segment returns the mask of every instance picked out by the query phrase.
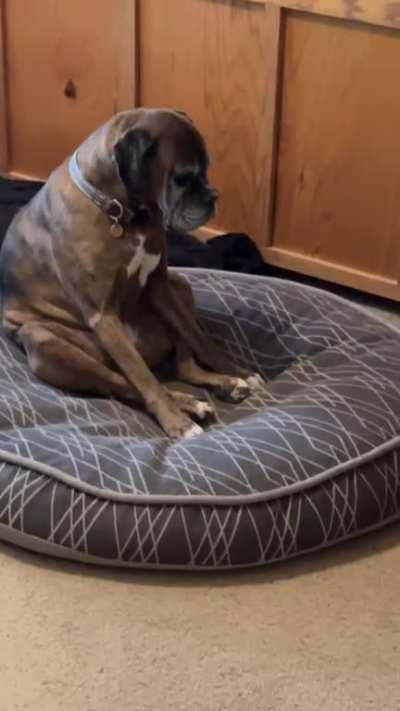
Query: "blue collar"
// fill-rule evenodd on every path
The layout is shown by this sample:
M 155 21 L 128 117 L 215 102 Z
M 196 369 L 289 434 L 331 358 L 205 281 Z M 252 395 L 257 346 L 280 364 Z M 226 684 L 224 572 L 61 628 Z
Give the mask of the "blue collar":
M 110 198 L 96 188 L 84 178 L 79 165 L 77 151 L 71 156 L 68 166 L 70 177 L 78 189 L 100 209 L 108 216 L 113 225 L 120 226 L 127 226 L 133 220 L 135 213 L 131 210 L 123 206 L 120 201 L 114 198 Z

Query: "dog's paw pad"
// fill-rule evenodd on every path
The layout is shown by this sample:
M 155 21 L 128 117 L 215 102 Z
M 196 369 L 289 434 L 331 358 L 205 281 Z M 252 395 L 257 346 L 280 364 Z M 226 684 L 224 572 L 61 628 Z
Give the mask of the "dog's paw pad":
M 186 430 L 183 434 L 183 439 L 188 439 L 201 434 L 203 433 L 203 429 L 198 425 L 194 424 Z

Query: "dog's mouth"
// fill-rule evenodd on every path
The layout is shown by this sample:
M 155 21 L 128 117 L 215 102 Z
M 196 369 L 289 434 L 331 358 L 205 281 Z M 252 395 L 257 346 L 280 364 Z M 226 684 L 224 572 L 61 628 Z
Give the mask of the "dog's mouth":
M 167 228 L 177 232 L 186 232 L 198 229 L 206 224 L 211 219 L 215 216 L 216 212 L 215 203 L 204 208 L 196 210 L 188 210 L 183 213 L 178 214 L 176 211 L 172 213 L 167 221 Z

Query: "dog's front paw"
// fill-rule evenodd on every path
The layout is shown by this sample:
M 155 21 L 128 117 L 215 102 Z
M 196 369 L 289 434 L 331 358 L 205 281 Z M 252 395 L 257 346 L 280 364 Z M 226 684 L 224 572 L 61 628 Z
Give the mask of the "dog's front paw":
M 205 400 L 201 400 L 190 394 L 177 391 L 171 391 L 170 394 L 181 411 L 196 420 L 201 421 L 202 424 L 211 422 L 216 419 L 216 414 L 214 406 L 209 402 Z
M 255 392 L 262 389 L 263 388 L 265 384 L 263 379 L 262 376 L 257 373 L 251 375 L 246 378 L 246 381 L 249 387 L 252 392 Z
M 251 374 L 244 378 L 224 376 L 215 389 L 215 393 L 217 397 L 223 400 L 234 403 L 240 403 L 254 393 L 262 389 L 264 382 L 261 376 L 257 374 Z
M 194 406 L 192 413 L 195 418 L 203 422 L 206 421 L 210 421 L 215 419 L 215 410 L 212 405 L 208 402 L 203 400 L 197 400 Z
M 203 433 L 203 430 L 198 424 L 192 423 L 192 425 L 184 432 L 183 437 L 184 439 L 188 439 L 199 435 Z
M 192 419 L 179 410 L 178 412 L 169 412 L 167 416 L 160 419 L 160 423 L 168 436 L 173 439 L 187 439 L 203 433 L 202 427 L 192 421 Z
M 242 378 L 237 378 L 225 377 L 223 381 L 215 388 L 215 395 L 222 400 L 234 403 L 238 403 L 250 396 L 251 390 L 246 380 Z

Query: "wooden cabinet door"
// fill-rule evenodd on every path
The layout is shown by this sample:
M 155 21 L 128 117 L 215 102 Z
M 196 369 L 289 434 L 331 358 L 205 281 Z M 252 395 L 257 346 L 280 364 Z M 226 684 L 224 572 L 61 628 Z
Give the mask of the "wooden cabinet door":
M 280 75 L 279 135 L 276 147 L 276 173 L 273 222 L 269 233 L 261 244 L 266 260 L 277 265 L 390 297 L 400 298 L 400 214 L 399 207 L 400 185 L 400 32 L 307 13 L 286 12 L 282 24 L 282 63 Z
M 91 131 L 118 111 L 132 106 L 134 102 L 135 57 L 134 0 L 0 0 L 1 17 L 0 66 L 0 169 L 6 172 L 44 179 Z

